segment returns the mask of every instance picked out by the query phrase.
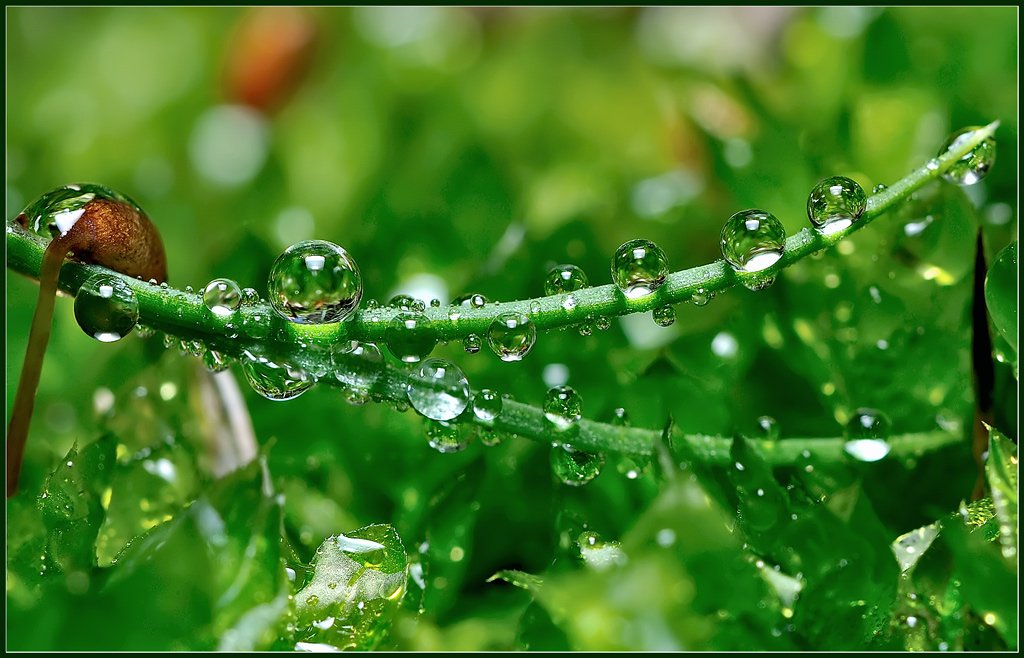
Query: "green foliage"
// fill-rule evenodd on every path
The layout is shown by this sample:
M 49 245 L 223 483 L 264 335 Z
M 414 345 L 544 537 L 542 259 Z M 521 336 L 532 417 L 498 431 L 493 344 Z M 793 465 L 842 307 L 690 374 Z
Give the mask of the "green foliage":
M 321 38 L 311 69 L 277 111 L 262 115 L 263 163 L 241 184 L 224 184 L 203 161 L 202 124 L 224 102 L 222 58 L 243 11 L 232 8 L 22 8 L 9 10 L 8 220 L 37 194 L 72 181 L 95 180 L 126 192 L 152 216 L 166 242 L 172 290 L 138 294 L 141 308 L 167 322 L 155 336 L 102 344 L 81 332 L 68 299 L 59 299 L 18 495 L 7 502 L 8 650 L 279 650 L 342 648 L 416 650 L 1015 650 L 1017 646 L 1017 171 L 1017 37 L 1010 8 L 716 8 L 522 9 L 394 8 L 312 9 Z M 661 247 L 673 272 L 662 295 L 688 290 L 709 272 L 718 287 L 676 305 L 670 327 L 639 313 L 615 317 L 607 330 L 544 330 L 520 363 L 462 351 L 461 328 L 431 353 L 458 364 L 473 387 L 508 395 L 486 446 L 475 424 L 454 424 L 463 451 L 444 455 L 428 447 L 423 419 L 402 407 L 403 373 L 396 363 L 370 396 L 319 384 L 295 400 L 272 403 L 248 388 L 238 365 L 216 376 L 204 370 L 190 322 L 216 334 L 227 356 L 253 345 L 295 345 L 307 364 L 331 363 L 332 327 L 294 328 L 262 306 L 242 306 L 239 338 L 184 288 L 227 276 L 266 295 L 270 266 L 287 246 L 312 237 L 340 243 L 358 264 L 368 302 L 401 293 L 452 298 L 475 291 L 504 306 L 541 296 L 551 265 L 572 262 L 596 288 L 610 283 L 610 257 L 625 240 L 647 238 Z M 734 212 L 754 207 L 772 212 L 804 253 L 784 262 L 770 288 L 747 291 L 718 260 L 721 226 Z M 997 120 L 998 158 L 984 182 L 966 188 L 935 179 L 909 196 L 895 182 L 935 155 L 951 129 Z M 568 383 L 583 400 L 578 441 L 603 441 L 603 467 L 585 486 L 567 487 L 554 475 L 542 404 L 547 388 Z M 820 180 L 843 175 L 889 202 L 866 210 L 872 223 L 810 255 L 806 195 Z M 980 323 L 971 319 L 979 275 L 993 331 L 994 409 L 977 410 L 972 348 Z M 8 270 L 8 382 L 16 382 L 38 288 Z M 868 463 L 845 449 L 844 427 L 860 407 L 877 408 L 892 420 L 887 456 Z M 977 417 L 990 421 L 983 498 L 970 501 L 979 468 L 969 449 Z M 663 296 L 622 306 L 609 287 L 607 298 L 586 290 L 580 298 L 617 313 L 664 303 Z M 554 298 L 541 309 L 553 325 L 577 324 Z M 988 272 L 975 269 L 979 232 Z M 64 274 L 80 286 L 86 270 L 72 266 Z

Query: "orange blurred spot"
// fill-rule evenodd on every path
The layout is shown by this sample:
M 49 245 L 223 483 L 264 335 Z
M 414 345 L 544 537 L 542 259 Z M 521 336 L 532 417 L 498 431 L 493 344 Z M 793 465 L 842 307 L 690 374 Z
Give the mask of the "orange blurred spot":
M 308 10 L 296 7 L 263 7 L 248 11 L 241 20 L 231 39 L 225 62 L 225 83 L 227 99 L 232 102 L 247 105 L 263 112 L 268 112 L 283 103 L 294 90 L 308 70 L 316 34 L 316 27 Z

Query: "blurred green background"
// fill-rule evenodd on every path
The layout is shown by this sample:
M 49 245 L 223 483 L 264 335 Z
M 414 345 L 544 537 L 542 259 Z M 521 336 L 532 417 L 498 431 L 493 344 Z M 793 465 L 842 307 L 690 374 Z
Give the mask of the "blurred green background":
M 970 314 L 974 233 L 981 227 L 989 257 L 1017 236 L 1017 8 L 605 8 L 599 9 L 313 8 L 279 22 L 267 40 L 312 30 L 308 67 L 285 68 L 290 87 L 271 108 L 245 107 L 232 71 L 261 66 L 260 50 L 248 51 L 240 34 L 255 10 L 238 8 L 11 8 L 7 8 L 7 217 L 50 188 L 71 182 L 99 182 L 130 195 L 148 212 L 165 238 L 171 285 L 199 287 L 219 275 L 265 292 L 266 275 L 277 253 L 296 241 L 314 237 L 340 243 L 358 260 L 368 298 L 384 302 L 397 292 L 446 301 L 472 291 L 500 301 L 539 296 L 547 267 L 566 261 L 582 266 L 593 284 L 607 284 L 610 254 L 623 241 L 642 236 L 661 245 L 675 270 L 719 259 L 718 234 L 726 217 L 755 206 L 775 213 L 791 235 L 806 225 L 806 194 L 823 176 L 847 175 L 869 189 L 898 179 L 935 154 L 952 130 L 999 120 L 997 165 L 981 185 L 927 193 L 823 256 L 794 266 L 767 291 L 730 290 L 702 308 L 683 304 L 671 329 L 642 316 L 613 321 L 611 330 L 584 337 L 574 331 L 542 335 L 530 356 L 518 365 L 440 345 L 436 351 L 460 363 L 475 388 L 491 387 L 536 405 L 551 382 L 565 378 L 583 394 L 585 416 L 600 419 L 622 405 L 640 427 L 660 428 L 670 413 L 684 432 L 756 433 L 758 415 L 776 417 L 783 436 L 836 437 L 856 406 L 884 409 L 897 432 L 971 427 Z M 491 602 L 499 621 L 519 615 L 523 601 L 483 581 L 498 569 L 545 570 L 567 514 L 613 539 L 622 535 L 658 492 L 650 481 L 627 479 L 613 456 L 601 477 L 577 491 L 551 481 L 546 446 L 514 439 L 491 451 L 475 444 L 459 455 L 439 455 L 426 446 L 419 418 L 378 405 L 348 407 L 335 389 L 320 386 L 293 402 L 271 403 L 245 390 L 258 440 L 269 449 L 270 470 L 286 495 L 285 518 L 305 560 L 326 536 L 369 523 L 393 523 L 410 549 L 443 523 L 454 524 L 468 553 L 430 614 L 434 629 L 404 640 L 406 648 L 508 648 L 514 639 L 486 625 Z M 96 436 L 95 389 L 131 390 L 146 358 L 134 337 L 114 346 L 96 343 L 77 328 L 69 300 L 59 300 L 27 456 L 25 486 L 35 489 L 72 444 Z M 954 508 L 973 486 L 975 469 L 965 448 L 942 459 L 876 467 L 863 484 L 893 538 Z M 19 276 L 7 277 L 7 400 L 10 407 L 26 341 L 37 286 Z M 448 521 L 430 503 L 456 475 L 476 472 L 453 497 Z M 1004 392 L 998 418 L 1007 432 L 1016 427 L 1015 388 Z M 920 232 L 904 228 L 931 216 Z

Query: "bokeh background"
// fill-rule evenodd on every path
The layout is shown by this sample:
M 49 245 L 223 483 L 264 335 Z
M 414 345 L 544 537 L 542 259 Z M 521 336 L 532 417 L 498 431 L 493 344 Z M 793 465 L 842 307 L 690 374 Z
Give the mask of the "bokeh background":
M 883 408 L 897 431 L 971 427 L 970 303 L 974 236 L 980 227 L 989 258 L 1017 235 L 1018 9 L 837 7 L 522 9 L 488 8 L 312 8 L 275 13 L 243 8 L 9 8 L 7 16 L 6 212 L 9 220 L 37 195 L 68 182 L 99 182 L 134 197 L 154 220 L 166 243 L 171 285 L 200 287 L 217 275 L 263 291 L 276 254 L 295 241 L 316 237 L 342 244 L 360 264 L 367 298 L 385 301 L 398 292 L 445 301 L 472 291 L 500 301 L 539 296 L 545 271 L 554 263 L 575 262 L 598 284 L 608 283 L 610 254 L 625 240 L 643 236 L 661 245 L 675 270 L 719 259 L 718 232 L 729 214 L 751 206 L 771 210 L 791 234 L 806 226 L 806 193 L 825 175 L 849 175 L 867 188 L 893 182 L 932 156 L 954 129 L 1000 120 L 997 164 L 983 184 L 924 195 L 835 250 L 788 270 L 769 291 L 730 290 L 702 308 L 682 304 L 673 327 L 658 328 L 647 315 L 622 319 L 586 338 L 572 331 L 543 335 L 522 364 L 503 364 L 489 354 L 465 355 L 457 344 L 437 348 L 462 366 L 475 388 L 491 387 L 537 404 L 549 384 L 566 380 L 583 394 L 585 416 L 599 419 L 623 405 L 638 426 L 661 427 L 670 412 L 684 432 L 756 433 L 758 415 L 776 417 L 783 436 L 839 436 L 854 407 Z M 595 483 L 574 491 L 551 480 L 546 447 L 521 440 L 447 456 L 427 448 L 419 418 L 378 405 L 349 407 L 334 388 L 318 387 L 292 403 L 271 403 L 245 390 L 257 437 L 269 450 L 270 469 L 287 496 L 286 523 L 305 559 L 325 537 L 371 522 L 393 523 L 412 548 L 438 523 L 457 524 L 467 553 L 421 631 L 402 640 L 405 648 L 512 648 L 521 601 L 483 581 L 500 567 L 544 571 L 569 513 L 604 535 L 618 538 L 657 492 L 654 484 L 628 479 L 614 457 Z M 96 343 L 77 328 L 69 300 L 59 300 L 26 463 L 26 486 L 36 486 L 72 444 L 97 434 L 96 391 L 135 387 L 146 359 L 134 336 L 114 346 Z M 932 464 L 886 466 L 864 485 L 894 537 L 951 509 L 973 485 L 973 464 L 949 471 L 966 453 Z M 7 400 L 10 407 L 35 302 L 35 283 L 7 276 Z M 484 473 L 446 502 L 451 520 L 429 505 L 443 485 L 472 470 Z M 150 393 L 169 405 L 178 393 L 156 383 Z M 1004 404 L 1003 427 L 1016 427 L 1016 412 Z M 899 487 L 902 504 L 877 504 Z M 178 504 L 195 493 L 182 484 Z

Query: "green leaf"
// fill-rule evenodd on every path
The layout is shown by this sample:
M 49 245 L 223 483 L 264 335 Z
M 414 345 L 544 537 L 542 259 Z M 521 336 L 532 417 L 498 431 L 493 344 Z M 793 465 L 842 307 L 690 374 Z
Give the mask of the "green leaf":
M 114 467 L 116 442 L 111 435 L 106 434 L 79 451 L 76 443 L 47 479 L 38 501 L 39 510 L 47 529 L 46 553 L 49 559 L 47 568 L 63 574 L 87 573 L 97 564 L 95 543 L 104 515 L 103 497 Z
M 1018 242 L 1014 241 L 1002 249 L 990 266 L 985 281 L 985 299 L 993 325 L 1014 351 L 1013 358 L 1016 363 L 1018 315 L 1018 304 L 1019 300 L 1017 292 L 1018 274 Z
M 312 579 L 296 593 L 296 649 L 326 648 L 366 650 L 374 648 L 380 642 L 406 591 L 409 565 L 405 551 L 397 531 L 391 525 L 375 524 L 341 535 L 328 538 L 317 550 L 312 563 Z
M 501 570 L 486 580 L 489 583 L 498 580 L 502 580 L 516 587 L 535 593 L 540 589 L 543 584 L 543 577 L 518 570 Z
M 945 525 L 943 533 L 954 556 L 954 578 L 958 580 L 962 589 L 964 599 L 976 612 L 984 624 L 995 628 L 1010 648 L 1015 650 L 1018 624 L 1017 603 L 1017 570 L 1016 559 L 1010 560 L 1004 558 L 1000 550 L 977 533 L 972 533 L 962 524 L 951 523 Z
M 1016 557 L 1018 544 L 1018 467 L 1017 446 L 996 428 L 990 427 L 990 437 L 988 455 L 985 465 L 985 471 L 999 523 L 999 537 L 1003 555 L 1010 559 Z

